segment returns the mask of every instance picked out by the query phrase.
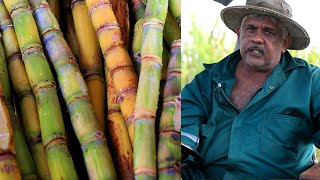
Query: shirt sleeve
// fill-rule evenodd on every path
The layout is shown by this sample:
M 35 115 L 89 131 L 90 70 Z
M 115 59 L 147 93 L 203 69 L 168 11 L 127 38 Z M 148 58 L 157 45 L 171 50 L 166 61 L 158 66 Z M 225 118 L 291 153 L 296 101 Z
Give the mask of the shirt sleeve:
M 312 81 L 312 87 L 311 106 L 311 110 L 314 121 L 315 132 L 313 136 L 313 141 L 314 145 L 318 148 L 320 148 L 320 70 L 318 69 L 317 68 L 313 74 Z
M 199 145 L 200 137 L 200 128 L 203 123 L 207 121 L 210 113 L 211 105 L 210 99 L 212 99 L 211 86 L 209 72 L 203 72 L 198 75 L 195 78 L 191 83 L 186 85 L 183 89 L 181 93 L 182 106 L 181 115 L 181 141 L 182 145 L 186 146 L 196 152 Z

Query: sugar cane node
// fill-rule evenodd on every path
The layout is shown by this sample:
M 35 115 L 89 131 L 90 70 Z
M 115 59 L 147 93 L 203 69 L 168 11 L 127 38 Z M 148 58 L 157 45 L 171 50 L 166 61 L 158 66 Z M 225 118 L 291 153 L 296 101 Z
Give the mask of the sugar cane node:
M 49 4 L 45 1 L 41 1 L 37 3 L 31 3 L 32 9 L 34 10 L 34 14 L 36 14 L 36 10 L 37 11 L 40 9 L 44 8 L 45 9 L 49 8 Z
M 159 172 L 166 172 L 172 170 L 170 171 L 180 172 L 181 171 L 181 167 L 179 163 L 174 163 L 173 166 L 161 168 L 160 167 Z
M 60 133 L 55 133 L 57 134 L 54 134 L 50 136 L 43 140 L 43 145 L 46 151 L 51 147 L 54 146 L 59 143 L 65 143 L 66 145 L 66 137 L 65 135 Z
M 24 45 L 25 46 L 20 47 L 22 53 L 22 57 L 28 55 L 29 55 L 35 52 L 36 51 L 41 51 L 39 52 L 43 53 L 43 49 L 41 45 L 42 44 L 40 44 L 36 42 L 31 42 Z M 25 57 L 24 59 L 23 57 L 23 61 L 26 61 Z
M 32 11 L 32 10 L 28 3 L 22 2 L 18 2 L 20 3 L 17 3 L 11 6 L 9 10 L 8 8 L 8 11 L 10 16 L 13 15 L 16 10 L 22 9 L 29 10 L 31 13 Z
M 8 62 L 12 61 L 19 60 L 23 57 L 22 56 L 20 52 L 15 52 L 13 53 L 8 56 L 7 55 L 7 60 Z
M 100 73 L 85 71 L 87 72 L 83 72 L 83 78 L 86 80 L 91 80 L 98 79 L 99 80 L 100 79 L 101 80 L 102 73 Z
M 155 169 L 147 168 L 138 168 L 134 170 L 136 176 L 139 174 L 148 174 L 148 175 L 156 177 L 157 172 L 156 171 Z
M 75 58 L 76 57 L 70 56 L 69 55 L 68 60 L 57 61 L 53 62 L 55 63 L 53 64 L 55 68 L 60 68 L 65 66 L 70 65 L 78 67 L 78 64 Z
M 71 99 L 71 101 L 67 101 L 67 105 L 68 107 L 71 106 L 77 102 L 79 102 L 77 101 L 81 99 L 84 100 L 88 100 L 89 98 L 89 96 L 87 95 L 77 94 L 79 95 L 74 95 L 68 99 Z
M 167 106 L 176 105 L 177 103 L 175 99 L 175 97 L 173 100 L 172 96 L 170 97 L 165 99 L 165 103 L 164 101 L 163 106 Z
M 75 4 L 83 2 L 85 3 L 85 0 L 72 0 L 71 3 L 71 9 L 73 9 Z
M 17 94 L 19 101 L 25 97 L 29 96 L 33 96 L 34 95 L 32 91 L 33 90 L 26 90 L 24 91 L 23 91 L 18 94 Z
M 171 45 L 171 50 L 178 49 L 182 48 L 181 47 L 181 39 L 177 39 L 179 40 L 174 40 Z
M 141 61 L 148 61 L 153 62 L 159 65 L 160 66 L 162 66 L 162 58 L 158 56 L 149 54 L 147 54 L 141 57 Z
M 134 114 L 134 119 L 136 119 L 135 121 L 141 120 L 144 121 L 145 119 L 149 119 L 153 121 L 155 121 L 155 112 L 149 112 L 141 110 L 139 111 L 135 111 Z
M 92 5 L 90 9 L 89 10 L 89 15 L 91 16 L 94 11 L 98 8 L 102 6 L 110 6 L 108 7 L 112 8 L 112 4 L 108 2 L 104 1 L 106 2 L 100 2 Z
M 110 51 L 111 53 L 111 50 L 115 49 L 117 47 L 124 47 L 124 45 L 123 41 L 116 41 L 118 42 L 114 42 L 111 46 L 110 44 L 110 47 L 106 49 L 106 50 L 102 52 L 103 56 L 107 56 Z
M 53 29 L 49 29 L 49 30 L 45 32 L 41 35 L 41 39 L 43 39 L 44 44 L 48 42 L 46 41 L 49 41 L 56 37 L 56 34 L 60 34 L 63 35 L 61 31 L 56 29 L 54 29 L 52 28 L 54 27 L 50 27 Z
M 80 138 L 81 148 L 83 152 L 86 148 L 86 146 L 92 142 L 94 142 L 98 140 L 99 141 L 107 141 L 105 137 L 104 133 L 98 130 L 94 131 L 96 132 L 87 133 L 89 134 L 84 136 Z
M 167 75 L 166 80 L 170 80 L 179 77 L 177 76 L 181 76 L 181 70 L 182 69 L 178 68 L 174 70 L 172 70 L 167 72 Z
M 55 82 L 51 81 L 44 81 L 40 82 L 32 87 L 33 90 L 35 95 L 39 93 L 43 90 L 47 90 L 47 91 L 51 89 L 56 89 L 56 85 Z
M 7 21 L 2 21 L 3 23 L 1 24 L 4 24 L 0 26 L 2 27 L 0 27 L 2 31 L 3 31 L 10 27 L 13 27 L 12 21 L 11 23 L 8 19 Z M 0 37 L 1 39 L 1 35 L 0 33 Z M 6 22 L 8 23 L 5 23 Z
M 167 134 L 172 135 L 172 137 L 176 140 L 176 139 L 180 138 L 177 136 L 180 136 L 180 133 L 174 130 L 163 130 L 158 134 L 162 135 L 166 135 Z M 175 134 L 173 135 L 171 134 Z
M 119 104 L 123 101 L 126 94 L 132 93 L 136 93 L 137 89 L 136 87 L 132 87 L 130 88 L 122 90 L 124 91 L 120 90 L 121 91 L 117 97 L 116 102 Z M 112 77 L 112 74 L 111 75 Z
M 163 22 L 156 18 L 147 18 L 142 25 L 143 29 L 145 26 L 152 26 L 152 28 L 159 28 L 159 30 L 163 31 L 164 24 L 163 23 Z
M 42 40 L 43 37 L 44 41 L 47 41 L 47 37 L 48 39 L 50 35 L 55 33 L 61 33 L 62 35 L 62 32 L 58 29 L 54 29 L 54 27 L 51 27 L 45 31 L 40 35 Z M 53 36 L 55 35 L 51 35 Z
M 34 137 L 31 136 L 28 140 L 29 147 L 30 146 L 32 146 L 41 142 L 42 142 L 42 138 L 40 134 L 38 136 Z
M 97 28 L 96 32 L 99 37 L 100 32 L 104 29 L 110 30 L 115 29 L 119 29 L 120 31 L 120 28 L 118 24 L 119 23 L 114 22 L 112 23 L 107 23 L 103 24 Z M 122 43 L 121 43 L 122 45 L 124 44 Z

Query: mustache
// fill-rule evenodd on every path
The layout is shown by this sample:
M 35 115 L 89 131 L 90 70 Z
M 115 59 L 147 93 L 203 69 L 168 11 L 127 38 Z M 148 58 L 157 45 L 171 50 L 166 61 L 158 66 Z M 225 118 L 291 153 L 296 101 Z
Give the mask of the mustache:
M 261 47 L 254 45 L 249 47 L 246 49 L 246 53 L 247 52 L 255 50 L 259 51 L 261 54 L 264 54 L 264 49 Z

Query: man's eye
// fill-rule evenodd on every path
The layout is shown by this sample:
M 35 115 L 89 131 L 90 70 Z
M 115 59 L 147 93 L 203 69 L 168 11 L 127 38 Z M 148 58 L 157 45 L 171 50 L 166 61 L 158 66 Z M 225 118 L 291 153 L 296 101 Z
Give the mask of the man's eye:
M 254 28 L 253 27 L 249 27 L 245 29 L 248 31 L 251 32 L 255 31 L 254 30 Z
M 274 33 L 270 31 L 266 31 L 264 32 L 268 35 L 274 35 Z

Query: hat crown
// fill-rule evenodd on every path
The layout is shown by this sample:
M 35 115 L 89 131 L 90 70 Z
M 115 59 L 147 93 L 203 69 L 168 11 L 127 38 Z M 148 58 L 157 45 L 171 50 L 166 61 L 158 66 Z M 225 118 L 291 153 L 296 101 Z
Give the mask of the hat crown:
M 289 4 L 287 3 L 283 0 L 247 0 L 246 4 L 248 5 L 262 7 L 267 8 L 271 10 L 275 11 L 284 15 L 290 18 L 292 17 L 292 10 Z

